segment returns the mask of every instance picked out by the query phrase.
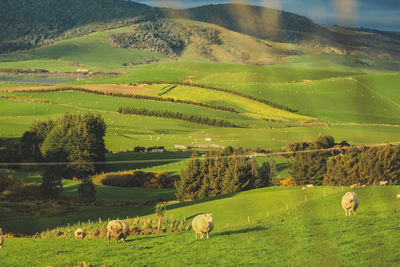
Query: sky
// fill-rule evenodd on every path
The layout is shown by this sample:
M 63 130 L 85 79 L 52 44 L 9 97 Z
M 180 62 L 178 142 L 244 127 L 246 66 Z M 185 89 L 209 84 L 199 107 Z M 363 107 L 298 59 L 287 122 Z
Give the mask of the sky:
M 245 3 L 279 9 L 305 16 L 320 24 L 338 25 L 354 27 L 360 27 L 377 29 L 391 31 L 400 31 L 400 0 L 133 0 L 135 1 L 153 6 L 157 6 L 177 8 L 187 8 L 209 4 L 230 3 L 234 2 Z

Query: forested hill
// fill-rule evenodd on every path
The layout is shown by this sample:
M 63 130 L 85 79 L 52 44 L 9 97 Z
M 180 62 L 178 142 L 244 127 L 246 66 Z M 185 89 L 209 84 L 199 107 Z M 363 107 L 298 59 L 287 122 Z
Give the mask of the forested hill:
M 143 20 L 157 16 L 156 10 L 146 5 L 124 0 L 17 0 L 0 0 L 0 53 L 18 50 L 25 50 L 52 43 L 58 40 L 81 36 L 91 32 L 109 28 L 132 24 L 138 20 Z
M 179 17 L 216 24 L 228 29 L 262 39 L 280 42 L 298 44 L 312 48 L 324 49 L 329 52 L 337 54 L 351 54 L 357 56 L 370 57 L 393 60 L 400 60 L 400 33 L 385 32 L 377 30 L 347 28 L 336 26 L 320 25 L 305 17 L 295 14 L 278 10 L 262 7 L 240 4 L 221 4 L 219 5 L 209 5 L 183 10 L 176 10 L 168 9 L 165 13 L 172 17 Z
M 0 53 L 22 50 L 27 50 L 56 42 L 62 40 L 84 35 L 96 31 L 134 24 L 145 21 L 154 21 L 160 17 L 177 18 L 183 18 L 215 24 L 231 30 L 246 34 L 257 38 L 280 42 L 297 44 L 308 47 L 320 49 L 337 54 L 349 54 L 364 57 L 370 57 L 393 60 L 400 60 L 400 39 L 398 33 L 391 33 L 374 30 L 363 30 L 317 24 L 306 17 L 287 12 L 261 7 L 239 4 L 230 4 L 208 5 L 196 8 L 181 10 L 153 8 L 145 5 L 130 1 L 122 0 L 1 0 L 0 4 Z

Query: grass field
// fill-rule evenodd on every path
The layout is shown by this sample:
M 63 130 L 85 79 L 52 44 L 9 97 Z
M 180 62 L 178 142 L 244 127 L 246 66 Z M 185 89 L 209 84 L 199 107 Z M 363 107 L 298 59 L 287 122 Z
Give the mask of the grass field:
M 397 241 L 400 237 L 398 220 L 400 208 L 394 194 L 400 190 L 397 185 L 385 188 L 373 187 L 362 189 L 355 189 L 361 200 L 357 216 L 345 217 L 339 201 L 343 193 L 340 187 L 318 187 L 308 191 L 302 191 L 299 187 L 287 188 L 265 188 L 198 202 L 169 205 L 167 216 L 184 216 L 189 219 L 199 213 L 210 212 L 214 214 L 215 229 L 210 235 L 210 240 L 195 240 L 193 231 L 182 233 L 129 237 L 126 243 L 108 246 L 106 240 L 38 239 L 27 239 L 21 238 L 7 239 L 1 252 L 4 264 L 9 265 L 29 263 L 33 266 L 46 265 L 72 265 L 82 261 L 99 266 L 104 264 L 113 265 L 165 265 L 169 266 L 186 265 L 253 265 L 306 266 L 328 265 L 333 266 L 363 266 L 368 265 L 395 266 L 400 258 L 400 248 Z M 116 217 L 124 213 L 116 208 L 111 217 Z M 132 209 L 130 217 L 137 215 Z M 146 214 L 153 214 L 150 208 Z
M 50 71 L 63 72 L 74 72 L 78 67 L 72 64 L 97 72 L 114 72 L 125 71 L 132 66 L 149 62 L 165 59 L 167 57 L 161 54 L 132 49 L 118 48 L 113 48 L 106 36 L 113 33 L 128 32 L 132 30 L 127 27 L 117 29 L 94 33 L 86 36 L 65 40 L 53 45 L 36 50 L 28 54 L 8 54 L 0 56 L 0 68 L 23 69 L 46 69 Z

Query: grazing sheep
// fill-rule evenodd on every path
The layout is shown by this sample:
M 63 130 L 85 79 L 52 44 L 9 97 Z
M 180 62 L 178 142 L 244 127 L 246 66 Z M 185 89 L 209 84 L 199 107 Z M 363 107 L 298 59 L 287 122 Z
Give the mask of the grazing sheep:
M 209 233 L 213 230 L 214 226 L 212 215 L 213 214 L 200 214 L 202 215 L 198 215 L 193 219 L 192 223 L 192 227 L 196 234 L 196 240 L 197 238 L 197 234 L 200 234 L 201 236 L 201 240 L 204 236 L 204 234 L 207 234 L 207 240 L 209 237 Z
M 307 188 L 305 187 L 300 188 L 303 190 L 304 190 Z
M 367 185 L 363 185 L 360 187 L 365 188 L 367 187 Z
M 400 194 L 397 194 L 397 200 L 399 200 L 400 198 Z
M 5 239 L 2 232 L 2 228 L 0 228 L 0 248 L 1 248 L 3 244 Z
M 308 184 L 307 183 L 306 188 L 313 188 L 313 184 Z
M 350 186 L 350 189 L 353 189 L 357 187 L 357 184 L 354 184 Z
M 108 244 L 110 244 L 110 239 L 112 236 L 115 240 L 115 243 L 119 243 L 118 242 L 121 238 L 124 244 L 126 238 L 129 234 L 129 225 L 126 221 L 118 220 L 113 220 L 109 222 L 107 226 L 107 230 Z
M 74 233 L 75 234 L 75 238 L 78 239 L 84 239 L 86 235 L 86 233 L 82 228 L 78 228 Z
M 380 186 L 386 186 L 387 182 L 388 181 L 380 181 Z
M 349 212 L 349 216 L 351 216 L 351 211 L 353 210 L 355 215 L 360 202 L 360 200 L 357 194 L 353 192 L 347 192 L 342 198 L 342 207 L 343 207 L 345 211 L 345 215 L 347 216 Z

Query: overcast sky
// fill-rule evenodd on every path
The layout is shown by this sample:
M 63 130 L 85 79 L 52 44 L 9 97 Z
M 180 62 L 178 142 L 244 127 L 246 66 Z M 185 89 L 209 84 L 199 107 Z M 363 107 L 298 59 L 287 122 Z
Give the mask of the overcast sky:
M 358 27 L 373 28 L 392 31 L 400 31 L 400 0 L 247 0 L 157 0 L 134 0 L 134 1 L 143 3 L 154 6 L 158 6 L 178 8 L 186 8 L 210 4 L 239 2 L 244 3 L 244 2 L 255 5 L 260 5 L 283 10 L 306 16 L 318 23 L 325 24 L 334 24 Z

